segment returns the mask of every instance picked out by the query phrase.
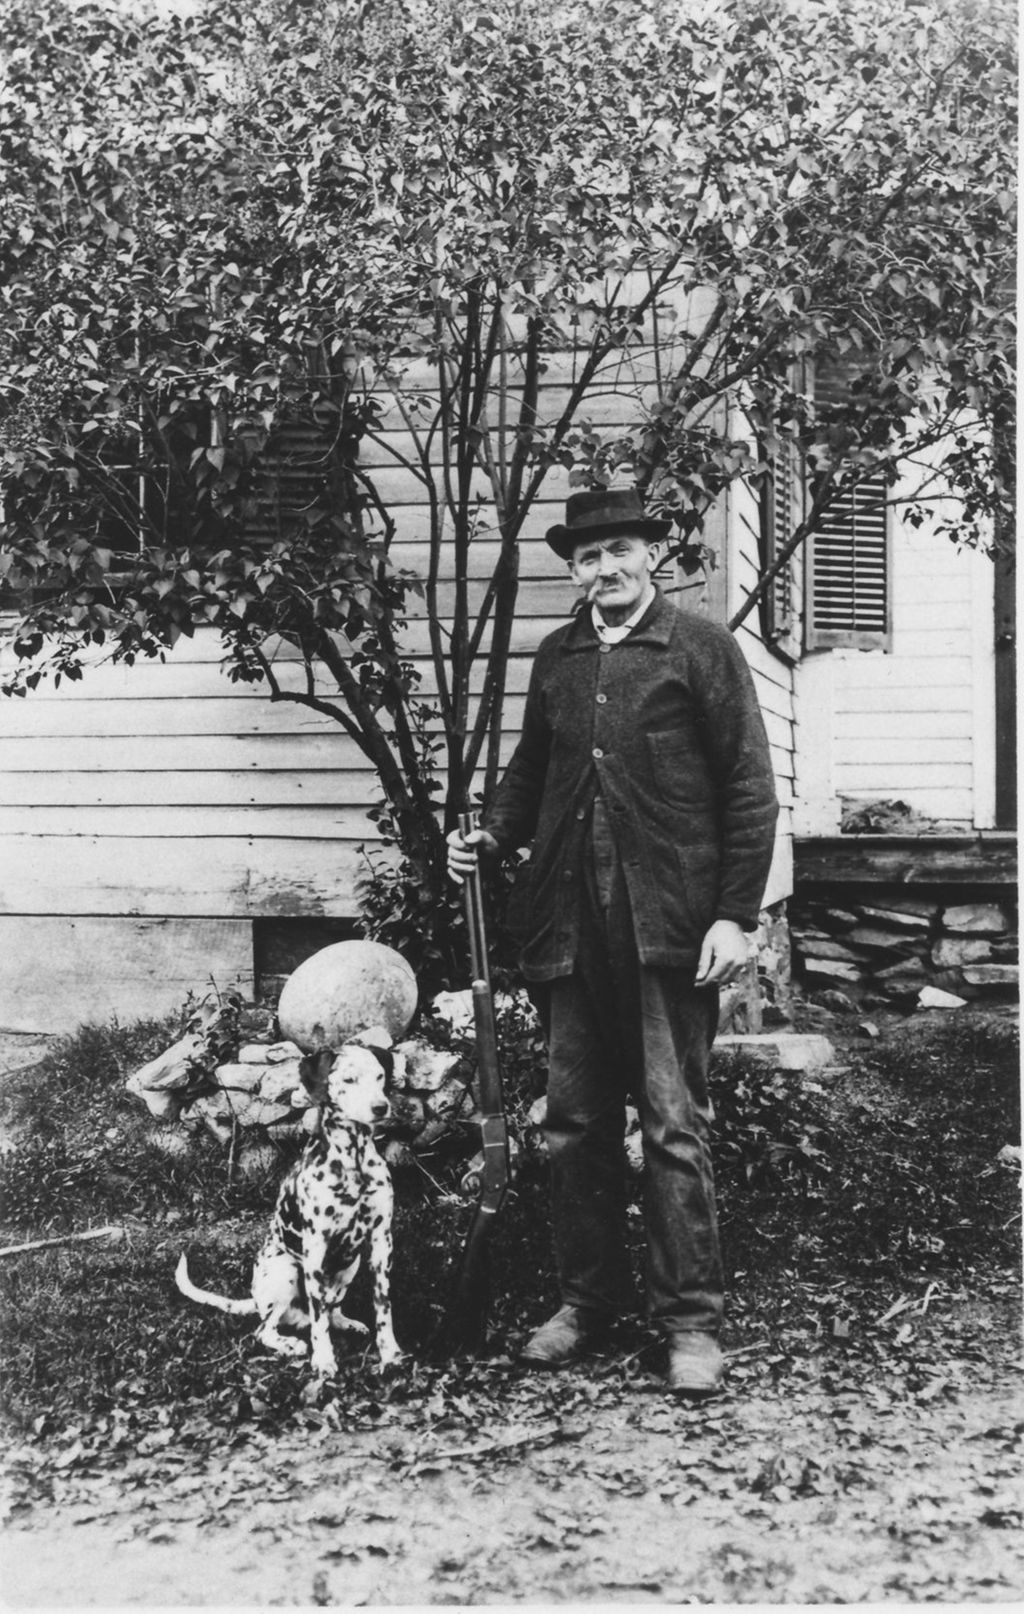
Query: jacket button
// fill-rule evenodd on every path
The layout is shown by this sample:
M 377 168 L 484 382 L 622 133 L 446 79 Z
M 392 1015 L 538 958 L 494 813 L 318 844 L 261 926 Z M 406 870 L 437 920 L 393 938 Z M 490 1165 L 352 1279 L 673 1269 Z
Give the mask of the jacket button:
M 592 752 L 592 756 L 596 759 L 602 759 L 605 753 L 601 747 L 595 747 Z
M 602 705 L 607 703 L 608 697 L 605 693 L 599 693 L 596 698 L 597 704 Z

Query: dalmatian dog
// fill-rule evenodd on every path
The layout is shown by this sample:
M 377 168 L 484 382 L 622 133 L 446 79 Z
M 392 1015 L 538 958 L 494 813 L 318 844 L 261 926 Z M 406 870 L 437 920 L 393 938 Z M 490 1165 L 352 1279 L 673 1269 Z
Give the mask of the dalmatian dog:
M 373 1127 L 391 1111 L 384 1087 L 391 1073 L 392 1057 L 385 1047 L 367 1045 L 360 1037 L 336 1051 L 325 1051 L 303 1060 L 302 1082 L 314 1104 L 320 1106 L 320 1127 L 281 1184 L 270 1230 L 254 1265 L 250 1299 L 233 1299 L 197 1288 L 189 1278 L 186 1254 L 182 1255 L 175 1274 L 177 1286 L 187 1298 L 234 1315 L 260 1315 L 259 1338 L 269 1349 L 304 1358 L 308 1331 L 311 1366 L 316 1375 L 332 1376 L 337 1367 L 331 1328 L 369 1335 L 366 1325 L 345 1315 L 341 1306 L 365 1253 L 369 1256 L 372 1271 L 377 1350 L 382 1367 L 391 1366 L 402 1356 L 393 1333 L 390 1297 L 393 1191 L 389 1173 L 373 1142 Z M 381 1041 L 391 1041 L 381 1029 Z

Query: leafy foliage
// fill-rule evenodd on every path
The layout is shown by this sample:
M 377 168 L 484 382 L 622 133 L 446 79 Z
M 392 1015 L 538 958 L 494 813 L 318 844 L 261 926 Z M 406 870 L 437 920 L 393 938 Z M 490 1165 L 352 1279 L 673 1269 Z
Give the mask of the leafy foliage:
M 638 481 L 695 552 L 706 511 L 735 478 L 763 479 L 780 444 L 793 443 L 811 474 L 811 511 L 775 564 L 781 568 L 838 493 L 880 469 L 914 517 L 976 543 L 1008 506 L 1010 476 L 1013 20 L 1008 0 L 932 0 L 899 8 L 877 0 L 679 5 L 669 0 L 499 0 L 485 9 L 450 0 L 250 0 L 153 10 L 94 0 L 1 0 L 7 57 L 0 109 L 0 171 L 8 209 L 0 262 L 0 473 L 5 515 L 0 567 L 20 606 L 11 690 L 22 694 L 47 673 L 74 679 L 98 652 L 130 663 L 206 626 L 221 635 L 231 676 L 332 717 L 363 751 L 381 779 L 388 832 L 405 858 L 405 910 L 422 918 L 443 902 L 442 831 L 477 782 L 486 797 L 495 782 L 521 534 L 554 466 L 575 482 Z M 608 432 L 590 417 L 594 380 L 627 364 L 641 345 L 654 354 L 655 394 L 634 432 Z M 816 399 L 800 377 L 819 354 L 850 362 L 854 388 L 845 403 Z M 428 512 L 416 565 L 402 533 L 396 471 Z M 411 611 L 422 611 L 429 645 L 429 683 L 406 628 Z M 567 388 L 544 387 L 553 358 L 571 346 L 577 357 Z M 471 557 L 483 541 L 494 545 L 480 590 Z

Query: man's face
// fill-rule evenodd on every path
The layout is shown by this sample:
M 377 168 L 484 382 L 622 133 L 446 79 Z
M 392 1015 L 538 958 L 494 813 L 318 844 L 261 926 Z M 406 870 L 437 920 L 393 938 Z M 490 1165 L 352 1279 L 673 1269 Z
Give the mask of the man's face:
M 570 576 L 588 601 L 596 603 L 603 617 L 611 623 L 625 621 L 636 608 L 649 589 L 651 574 L 659 562 L 661 546 L 640 536 L 626 533 L 578 544 L 575 549 L 570 564 Z

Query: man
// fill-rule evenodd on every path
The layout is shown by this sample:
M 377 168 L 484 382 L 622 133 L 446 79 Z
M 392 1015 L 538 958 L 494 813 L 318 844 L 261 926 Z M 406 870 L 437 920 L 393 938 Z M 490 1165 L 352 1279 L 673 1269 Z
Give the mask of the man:
M 719 987 L 736 979 L 748 955 L 747 933 L 756 927 L 773 848 L 777 804 L 766 736 L 749 672 L 732 634 L 707 619 L 678 611 L 654 585 L 670 524 L 647 518 L 637 492 L 603 490 L 570 496 L 564 524 L 548 530 L 547 541 L 568 566 L 585 603 L 575 619 L 543 640 L 533 666 L 521 738 L 479 831 L 449 836 L 449 872 L 460 881 L 482 854 L 499 855 L 533 842 L 517 897 L 523 966 L 548 1042 L 549 1074 L 546 1134 L 550 1157 L 555 1254 L 564 1305 L 527 1343 L 520 1359 L 530 1366 L 556 1368 L 583 1356 L 629 1303 L 630 1284 L 625 1233 L 624 1110 L 630 1096 L 638 1108 L 643 1139 L 647 1310 L 668 1341 L 666 1382 L 672 1391 L 696 1397 L 717 1391 L 724 1371 L 719 1339 L 723 1297 L 709 1140 L 708 1060 L 717 1025 Z

